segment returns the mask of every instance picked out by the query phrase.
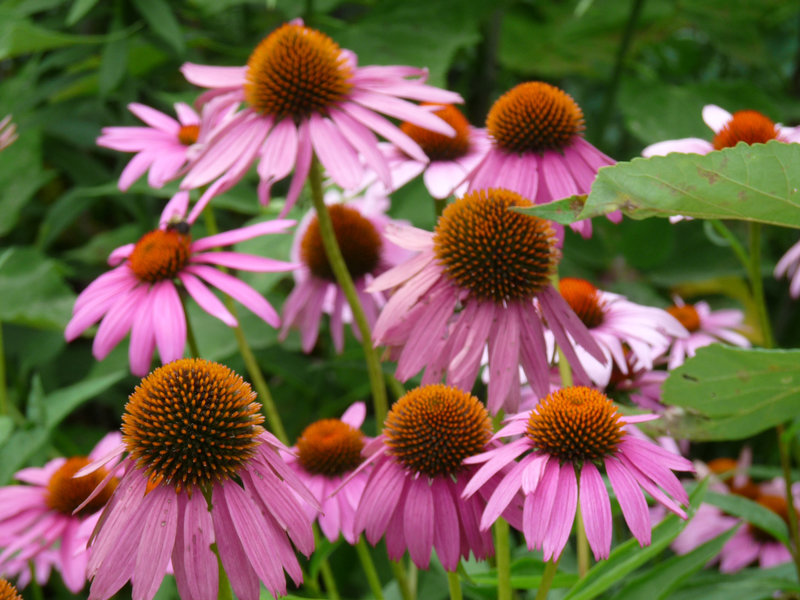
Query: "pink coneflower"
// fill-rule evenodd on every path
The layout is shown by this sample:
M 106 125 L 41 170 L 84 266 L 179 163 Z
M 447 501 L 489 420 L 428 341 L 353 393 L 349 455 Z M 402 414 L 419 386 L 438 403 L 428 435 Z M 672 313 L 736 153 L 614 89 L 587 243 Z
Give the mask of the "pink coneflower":
M 487 341 L 489 374 L 488 408 L 493 415 L 501 409 L 514 413 L 519 403 L 519 367 L 520 363 L 532 387 L 541 397 L 549 393 L 550 375 L 542 321 L 546 322 L 575 370 L 584 373 L 572 345 L 580 345 L 601 362 L 605 356 L 578 317 L 550 283 L 560 257 L 550 222 L 508 209 L 532 204 L 512 191 L 497 189 L 473 191 L 446 207 L 432 234 L 415 228 L 389 230 L 386 235 L 397 244 L 420 254 L 377 278 L 369 290 L 379 291 L 402 285 L 384 307 L 374 329 L 374 342 L 393 347 L 398 358 L 397 377 L 405 381 L 425 367 L 422 384 L 438 382 L 446 371 L 448 385 L 470 390 L 480 369 L 482 354 Z
M 355 513 L 366 483 L 368 475 L 367 471 L 353 472 L 362 462 L 362 452 L 366 439 L 360 429 L 366 414 L 366 407 L 363 402 L 356 402 L 349 407 L 339 419 L 331 418 L 319 420 L 306 427 L 298 439 L 293 454 L 287 455 L 287 462 L 297 473 L 301 481 L 306 485 L 321 507 L 319 515 L 313 507 L 308 506 L 310 518 L 318 518 L 320 528 L 329 541 L 335 542 L 341 534 L 348 543 L 355 544 L 358 539 L 355 529 Z
M 498 99 L 489 111 L 486 124 L 493 146 L 472 173 L 468 175 L 469 191 L 499 187 L 514 191 L 538 204 L 542 204 L 580 194 L 588 194 L 599 167 L 615 164 L 613 160 L 583 139 L 584 121 L 582 110 L 568 94 L 556 87 L 543 82 L 528 82 L 517 85 Z M 591 220 L 575 222 L 570 226 L 585 237 L 591 236 Z M 622 218 L 618 211 L 608 216 L 616 223 Z
M 712 311 L 707 302 L 702 301 L 695 304 L 685 304 L 683 300 L 676 296 L 674 300 L 675 304 L 666 310 L 679 321 L 689 333 L 688 337 L 674 339 L 669 351 L 668 371 L 682 365 L 686 358 L 694 356 L 698 348 L 721 342 L 745 348 L 751 345 L 748 339 L 734 329 L 742 329 L 744 317 L 742 311 L 734 309 L 724 309 Z
M 652 369 L 654 360 L 674 338 L 686 337 L 688 333 L 677 319 L 662 309 L 635 304 L 622 296 L 598 289 L 587 280 L 576 278 L 564 278 L 559 281 L 559 292 L 582 321 L 602 350 L 606 358 L 605 363 L 600 363 L 582 349 L 577 348 L 576 352 L 591 381 L 579 381 L 583 386 L 593 383 L 602 388 L 608 385 L 615 367 L 623 375 L 628 374 L 632 363 L 637 369 Z
M 29 467 L 16 473 L 15 479 L 29 485 L 14 485 L 0 488 L 0 545 L 3 549 L 0 555 L 0 572 L 3 576 L 18 575 L 21 587 L 30 580 L 29 560 L 35 565 L 37 579 L 41 584 L 43 575 L 48 575 L 51 566 L 60 572 L 67 588 L 76 594 L 85 586 L 88 555 L 86 544 L 89 534 L 99 518 L 100 511 L 106 504 L 123 472 L 114 460 L 86 477 L 72 478 L 79 470 L 104 456 L 121 441 L 120 433 L 110 433 L 100 440 L 88 456 L 52 459 L 43 467 Z M 96 487 L 106 476 L 110 478 L 105 490 L 83 506 Z
M 659 142 L 648 146 L 641 153 L 646 157 L 665 155 L 672 152 L 706 154 L 712 151 L 734 146 L 740 142 L 749 144 L 764 143 L 773 139 L 788 143 L 800 141 L 800 128 L 788 128 L 772 122 L 769 118 L 754 110 L 743 110 L 732 114 L 716 105 L 706 105 L 702 112 L 702 118 L 715 135 L 712 141 L 696 138 L 686 138 Z
M 314 547 L 314 535 L 304 504 L 316 505 L 314 498 L 279 455 L 289 449 L 261 427 L 263 417 L 250 385 L 225 366 L 200 359 L 182 359 L 160 367 L 144 378 L 129 398 L 123 417 L 123 442 L 110 456 L 128 455 L 123 461 L 126 471 L 104 512 L 90 542 L 89 577 L 92 581 L 89 597 L 98 600 L 110 598 L 130 579 L 135 599 L 150 600 L 159 588 L 170 561 L 181 598 L 217 598 L 219 577 L 217 558 L 210 545 L 214 544 L 237 599 L 258 600 L 261 581 L 272 594 L 287 594 L 284 569 L 297 585 L 302 582 L 302 572 L 292 545 L 308 557 Z M 97 460 L 90 469 L 103 464 Z
M 800 295 L 800 242 L 797 242 L 788 250 L 778 262 L 774 269 L 774 277 L 778 279 L 784 276 L 791 280 L 789 291 L 791 297 L 797 299 Z
M 655 415 L 622 416 L 608 397 L 596 390 L 584 387 L 568 387 L 548 395 L 532 411 L 514 416 L 495 436 L 517 438 L 507 444 L 465 461 L 472 464 L 484 463 L 470 481 L 464 492 L 467 497 L 475 493 L 502 468 L 513 463 L 513 468 L 503 478 L 489 500 L 481 520 L 481 529 L 488 529 L 520 489 L 525 497 L 522 530 L 529 549 L 542 549 L 546 560 L 557 560 L 569 537 L 579 500 L 589 544 L 596 559 L 607 558 L 610 552 L 612 523 L 610 499 L 598 467 L 603 468 L 608 476 L 628 527 L 642 546 L 650 544 L 651 532 L 646 500 L 642 489 L 673 512 L 686 519 L 686 514 L 679 504 L 688 504 L 688 495 L 671 470 L 693 471 L 690 462 L 655 445 L 630 435 L 626 429 L 629 424 L 652 419 Z
M 463 460 L 484 451 L 491 437 L 491 423 L 487 411 L 478 399 L 466 392 L 439 384 L 414 388 L 396 401 L 387 416 L 382 434 L 364 451 L 370 454 L 363 466 L 373 465 L 356 514 L 355 528 L 358 533 L 365 531 L 367 540 L 374 545 L 384 536 L 389 557 L 398 561 L 407 549 L 413 562 L 420 568 L 427 569 L 433 548 L 446 571 L 455 572 L 461 557 L 468 558 L 470 551 L 479 560 L 494 554 L 491 534 L 478 530 L 478 520 L 485 503 L 482 497 L 462 498 L 464 487 L 474 469 L 462 464 Z M 504 514 L 515 522 L 514 507 Z
M 105 127 L 97 141 L 97 145 L 119 151 L 136 153 L 121 174 L 118 185 L 120 190 L 125 191 L 142 175 L 149 170 L 148 182 L 151 187 L 159 188 L 169 181 L 177 177 L 182 167 L 187 164 L 191 148 L 198 140 L 200 133 L 200 117 L 191 107 L 183 103 L 178 103 L 174 105 L 178 120 L 147 106 L 132 102 L 128 107 L 131 112 L 149 126 L 145 127 Z
M 296 201 L 310 168 L 312 153 L 316 155 L 336 183 L 344 189 L 353 189 L 363 180 L 365 163 L 388 186 L 392 183 L 388 166 L 378 147 L 376 132 L 419 160 L 426 160 L 425 154 L 414 141 L 379 113 L 447 135 L 453 135 L 453 128 L 431 113 L 431 108 L 418 106 L 401 98 L 438 103 L 455 103 L 463 101 L 458 94 L 425 85 L 426 71 L 405 66 L 378 66 L 358 67 L 354 53 L 342 49 L 327 35 L 294 21 L 276 29 L 258 45 L 244 67 L 219 67 L 185 64 L 181 71 L 191 83 L 212 89 L 201 97 L 201 102 L 213 99 L 222 105 L 246 105 L 212 133 L 203 151 L 182 182 L 183 188 L 195 188 L 215 181 L 212 186 L 224 189 L 240 179 L 252 163 L 258 159 L 259 193 L 262 202 L 268 202 L 271 185 L 294 172 L 286 200 L 285 214 Z
M 66 341 L 72 341 L 91 325 L 102 319 L 93 343 L 93 354 L 100 361 L 131 331 L 129 359 L 132 373 L 141 376 L 149 371 L 153 352 L 156 346 L 163 364 L 182 357 L 186 341 L 186 320 L 179 289 L 185 291 L 207 312 L 232 327 L 237 327 L 237 321 L 215 294 L 210 291 L 207 284 L 218 288 L 248 308 L 273 327 L 281 325 L 278 314 L 265 298 L 239 279 L 214 267 L 219 266 L 257 272 L 282 272 L 297 268 L 294 264 L 258 256 L 227 251 L 210 251 L 215 248 L 230 245 L 262 235 L 285 232 L 295 222 L 288 220 L 271 220 L 192 241 L 185 223 L 175 223 L 162 219 L 161 227 L 144 235 L 138 242 L 117 248 L 109 255 L 109 264 L 117 267 L 100 276 L 79 295 L 73 308 L 73 315 L 65 330 Z M 182 192 L 184 209 L 177 209 L 173 201 L 166 207 L 165 214 L 174 209 L 184 215 L 189 193 Z
M 291 260 L 301 266 L 294 272 L 295 286 L 284 305 L 281 338 L 285 338 L 290 328 L 297 327 L 300 331 L 303 351 L 311 352 L 318 338 L 322 314 L 329 314 L 331 318 L 331 333 L 336 351 L 341 352 L 344 346 L 344 323 L 350 323 L 355 336 L 360 339 L 358 328 L 353 325 L 351 312 L 345 296 L 336 279 L 324 248 L 315 211 L 311 210 L 303 219 L 297 229 L 291 251 Z M 385 197 L 368 195 L 346 203 L 334 201 L 328 203 L 328 209 L 339 246 L 370 326 L 374 324 L 379 311 L 386 301 L 383 293 L 365 291 L 374 278 L 408 257 L 410 253 L 385 237 L 384 232 L 389 224 L 396 223 L 385 214 L 390 202 Z
M 0 151 L 1 151 L 9 146 L 17 139 L 16 126 L 11 120 L 11 115 L 8 115 L 1 120 L 0 121 Z

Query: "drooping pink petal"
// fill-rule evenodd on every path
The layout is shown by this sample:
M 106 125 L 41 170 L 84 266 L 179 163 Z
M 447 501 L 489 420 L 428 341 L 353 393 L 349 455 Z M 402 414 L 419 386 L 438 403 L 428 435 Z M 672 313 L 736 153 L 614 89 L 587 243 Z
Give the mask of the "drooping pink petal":
M 310 135 L 309 125 L 307 121 L 303 121 L 300 125 L 298 132 L 298 146 L 294 169 L 294 174 L 291 180 L 284 208 L 279 216 L 284 217 L 296 202 L 308 176 L 311 167 L 313 155 L 313 150 Z
M 329 113 L 331 118 L 338 128 L 347 138 L 349 142 L 363 157 L 368 166 L 375 172 L 381 182 L 389 188 L 392 183 L 392 177 L 386 160 L 378 148 L 378 142 L 376 136 L 366 127 L 344 112 L 336 109 L 330 109 Z
M 273 219 L 216 234 L 192 242 L 191 247 L 192 253 L 197 253 L 214 248 L 228 246 L 257 237 L 264 235 L 276 233 L 286 233 L 289 228 L 295 225 L 296 221 L 289 219 Z
M 223 567 L 230 581 L 232 589 L 239 600 L 258 600 L 260 587 L 259 582 L 259 577 L 251 565 L 240 538 L 230 515 L 227 503 L 221 497 L 220 486 L 215 486 L 213 496 L 215 501 L 211 513 L 216 542 Z
M 170 280 L 164 280 L 154 284 L 150 292 L 153 297 L 152 310 L 153 327 L 155 331 L 156 342 L 162 362 L 165 364 L 183 357 L 186 340 L 186 318 L 181 301 L 174 283 Z
M 352 189 L 360 183 L 363 177 L 363 167 L 354 149 L 337 128 L 332 121 L 314 113 L 311 117 L 309 123 L 309 131 L 313 148 L 317 157 L 322 165 L 326 168 L 335 182 L 344 189 Z
M 184 271 L 178 274 L 180 280 L 189 294 L 204 311 L 220 320 L 230 327 L 236 327 L 238 323 L 235 318 L 218 298 L 202 282 L 202 281 L 193 275 Z
M 579 495 L 581 511 L 588 542 L 596 560 L 609 558 L 612 532 L 612 516 L 609 496 L 601 475 L 595 466 L 588 461 L 583 464 L 580 474 L 580 491 Z
M 232 276 L 207 266 L 201 265 L 193 265 L 186 268 L 187 271 L 198 276 L 219 289 L 223 290 L 269 324 L 276 328 L 280 326 L 280 317 L 272 306 L 267 302 L 265 298 L 248 285 Z
M 489 336 L 489 373 L 488 408 L 490 413 L 495 414 L 499 412 L 501 408 L 509 412 L 516 412 L 518 407 L 505 403 L 512 386 L 519 386 L 519 368 L 520 324 L 517 311 L 508 308 L 495 310 L 496 319 Z
M 134 570 L 131 580 L 133 588 L 132 595 L 133 600 L 148 600 L 152 598 L 160 586 L 166 571 L 171 556 L 177 529 L 177 501 L 174 488 L 158 486 L 147 495 L 142 503 L 140 510 L 145 516 L 140 530 L 133 530 L 137 533 L 142 532 L 137 550 Z
M 178 538 L 184 550 L 183 556 L 177 556 L 173 552 L 173 566 L 177 562 L 182 563 L 189 586 L 196 598 L 214 597 L 218 590 L 218 566 L 217 559 L 210 546 L 215 541 L 213 520 L 205 499 L 202 494 L 195 493 L 187 499 L 181 528 L 178 533 Z
M 434 513 L 433 494 L 426 477 L 422 476 L 411 480 L 408 489 L 408 494 L 404 506 L 404 529 L 410 557 L 419 568 L 427 569 L 429 565 L 434 535 Z
M 427 163 L 428 159 L 426 155 L 415 141 L 386 119 L 368 109 L 353 102 L 344 102 L 339 108 L 354 119 L 382 136 L 394 144 L 409 156 L 417 160 Z
M 211 264 L 235 269 L 258 272 L 282 272 L 294 270 L 299 266 L 295 263 L 287 262 L 256 255 L 225 251 L 216 252 L 200 253 L 192 256 L 191 262 Z
M 440 478 L 434 478 L 431 485 L 431 490 L 433 497 L 433 509 L 434 513 L 433 520 L 433 543 L 439 559 L 446 570 L 451 572 L 455 571 L 458 565 L 460 554 L 460 528 L 459 521 L 460 513 L 450 490 L 450 482 Z
M 543 556 L 545 561 L 557 559 L 561 554 L 568 539 L 575 516 L 577 504 L 578 487 L 573 465 L 567 461 L 561 468 L 556 493 L 557 502 L 554 503 L 550 519 L 550 527 L 544 539 L 543 548 Z
M 647 505 L 643 494 L 633 476 L 614 458 L 606 458 L 604 462 L 608 476 L 628 527 L 639 542 L 641 546 L 649 545 L 651 540 L 651 531 Z
M 189 82 L 200 87 L 213 88 L 236 88 L 244 85 L 246 79 L 247 67 L 225 67 L 201 65 L 187 62 L 180 67 L 180 71 Z

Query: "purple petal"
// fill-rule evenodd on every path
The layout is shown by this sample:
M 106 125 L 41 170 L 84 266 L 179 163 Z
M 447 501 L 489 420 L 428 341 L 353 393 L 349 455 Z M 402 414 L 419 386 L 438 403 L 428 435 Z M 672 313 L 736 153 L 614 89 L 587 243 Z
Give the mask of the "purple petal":
M 580 506 L 587 538 L 596 560 L 609 558 L 612 532 L 612 516 L 609 496 L 602 477 L 593 463 L 586 461 L 583 466 L 580 475 Z
M 457 507 L 448 482 L 440 478 L 434 478 L 432 482 L 433 508 L 435 513 L 433 521 L 434 531 L 433 542 L 437 555 L 445 570 L 452 572 L 457 569 L 460 556 L 460 529 L 459 518 L 460 512 Z
M 140 530 L 135 530 L 138 534 L 141 530 L 141 537 L 136 554 L 135 569 L 131 579 L 133 588 L 132 596 L 133 600 L 148 600 L 152 598 L 160 586 L 165 574 L 172 553 L 177 527 L 177 500 L 175 491 L 170 487 L 158 486 L 145 497 L 139 510 L 146 516 Z
M 263 235 L 277 233 L 286 233 L 287 229 L 295 225 L 296 221 L 283 219 L 274 219 L 276 220 L 266 221 L 224 232 L 203 238 L 193 242 L 190 250 L 194 253 L 220 247 L 228 246 Z
M 613 458 L 606 458 L 604 462 L 608 476 L 629 528 L 641 546 L 649 545 L 651 540 L 651 533 L 650 522 L 644 495 L 633 477 L 623 465 Z
M 411 559 L 418 568 L 427 569 L 430 561 L 431 552 L 433 545 L 434 514 L 433 495 L 426 476 L 422 476 L 411 480 L 404 506 L 404 532 Z
M 267 302 L 265 298 L 248 285 L 234 277 L 210 267 L 202 265 L 193 265 L 186 268 L 187 271 L 200 277 L 212 285 L 225 292 L 272 326 L 276 328 L 280 326 L 280 318 L 272 306 Z
M 219 299 L 205 285 L 200 279 L 189 273 L 185 272 L 181 272 L 178 276 L 180 280 L 189 294 L 195 300 L 199 306 L 209 314 L 219 319 L 230 327 L 236 327 L 238 322 Z
M 218 496 L 219 485 L 213 491 L 214 501 L 211 513 L 217 546 L 222 564 L 231 584 L 232 589 L 239 600 L 259 600 L 259 581 L 258 576 L 251 565 L 229 512 L 228 506 L 220 492 Z
M 234 269 L 244 270 L 258 272 L 282 272 L 294 270 L 300 265 L 292 263 L 255 255 L 235 252 L 221 252 L 213 252 L 194 254 L 191 259 L 191 263 L 203 263 L 223 266 Z
M 577 504 L 578 487 L 573 465 L 567 461 L 560 469 L 558 484 L 555 497 L 559 500 L 554 504 L 550 519 L 550 527 L 545 537 L 543 545 L 543 557 L 545 561 L 558 559 L 565 546 L 574 521 Z
M 237 88 L 244 85 L 246 79 L 247 67 L 229 67 L 209 66 L 190 63 L 184 63 L 180 68 L 181 72 L 188 81 L 193 84 L 201 87 L 212 88 Z
M 363 167 L 355 151 L 332 121 L 314 113 L 311 117 L 309 124 L 309 130 L 313 148 L 319 161 L 327 169 L 335 183 L 345 189 L 351 189 L 357 186 L 363 179 Z

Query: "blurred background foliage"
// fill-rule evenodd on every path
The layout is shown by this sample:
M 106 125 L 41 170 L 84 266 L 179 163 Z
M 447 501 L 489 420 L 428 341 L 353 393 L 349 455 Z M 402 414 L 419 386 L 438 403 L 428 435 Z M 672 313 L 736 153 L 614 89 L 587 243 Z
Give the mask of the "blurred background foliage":
M 7 417 L 0 417 L 0 483 L 6 483 L 17 468 L 58 455 L 84 452 L 107 431 L 118 427 L 124 401 L 137 381 L 128 371 L 125 342 L 100 364 L 92 358 L 90 335 L 67 345 L 62 335 L 76 295 L 105 270 L 108 252 L 154 228 L 161 209 L 178 185 L 152 191 L 142 179 L 124 194 L 115 183 L 130 156 L 98 148 L 94 143 L 103 126 L 140 124 L 125 107 L 139 101 L 171 115 L 174 101 L 193 102 L 199 93 L 178 72 L 182 62 L 242 66 L 257 43 L 278 24 L 299 16 L 357 54 L 360 64 L 405 64 L 429 68 L 431 83 L 458 91 L 466 99 L 465 113 L 480 127 L 492 102 L 519 81 L 542 79 L 566 89 L 585 111 L 587 139 L 619 161 L 636 157 L 646 144 L 677 137 L 712 137 L 700 116 L 703 105 L 713 103 L 732 111 L 751 107 L 786 125 L 800 124 L 800 4 L 783 0 L 411 0 L 395 1 L 294 0 L 3 0 L 0 4 L 0 117 L 12 113 L 20 138 L 0 156 L 0 317 L 11 408 Z M 596 218 L 593 239 L 568 236 L 561 274 L 582 276 L 644 304 L 667 306 L 672 293 L 751 310 L 742 271 L 731 252 L 698 221 L 670 225 L 666 220 L 626 221 L 618 226 Z M 245 310 L 239 311 L 292 438 L 312 419 L 339 415 L 353 400 L 367 398 L 369 391 L 359 344 L 349 337 L 344 355 L 336 356 L 326 333 L 310 357 L 302 355 L 296 335 L 279 345 L 276 332 Z M 770 277 L 775 261 L 798 237 L 794 231 L 769 228 L 764 241 L 763 274 L 779 343 L 785 347 L 800 347 L 800 313 L 788 295 L 787 283 Z M 222 229 L 278 214 L 282 188 L 276 188 L 277 201 L 266 209 L 257 205 L 254 176 L 214 202 Z M 232 331 L 200 310 L 189 310 L 202 353 L 244 373 Z M 415 181 L 393 195 L 393 213 L 422 227 L 433 227 L 433 206 L 420 181 Z M 280 309 L 293 283 L 290 276 L 242 275 Z M 271 236 L 241 245 L 246 250 L 287 259 L 291 236 Z M 203 222 L 197 223 L 192 234 L 203 236 Z M 309 207 L 307 201 L 292 215 L 298 217 Z

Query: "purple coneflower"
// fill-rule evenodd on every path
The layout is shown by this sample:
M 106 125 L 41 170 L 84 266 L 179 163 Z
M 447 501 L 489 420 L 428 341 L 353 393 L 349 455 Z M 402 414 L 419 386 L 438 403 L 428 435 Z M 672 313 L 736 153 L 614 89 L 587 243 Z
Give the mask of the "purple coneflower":
M 485 451 L 491 436 L 491 422 L 485 408 L 477 398 L 456 388 L 435 384 L 413 389 L 396 401 L 387 415 L 382 434 L 364 450 L 369 455 L 362 467 L 372 464 L 372 469 L 356 513 L 356 532 L 365 531 L 367 540 L 374 545 L 384 536 L 389 557 L 398 561 L 407 549 L 413 562 L 420 568 L 427 569 L 433 548 L 446 571 L 455 572 L 461 557 L 468 558 L 471 551 L 478 560 L 494 554 L 491 535 L 478 529 L 478 521 L 485 502 L 480 495 L 465 499 L 461 495 L 474 468 L 463 464 L 464 459 Z M 512 518 L 515 506 L 504 515 Z
M 374 342 L 391 347 L 398 358 L 397 377 L 405 381 L 425 367 L 422 384 L 438 382 L 446 371 L 448 385 L 470 390 L 480 370 L 482 353 L 488 341 L 489 376 L 488 407 L 493 415 L 501 409 L 514 413 L 518 408 L 520 384 L 518 366 L 521 365 L 534 391 L 543 397 L 549 393 L 550 375 L 543 319 L 576 372 L 584 373 L 572 347 L 577 343 L 602 363 L 604 354 L 575 313 L 550 283 L 560 257 L 550 222 L 508 209 L 532 204 L 514 192 L 501 189 L 473 191 L 446 207 L 432 234 L 415 228 L 390 229 L 386 236 L 397 244 L 420 254 L 378 277 L 369 290 L 378 291 L 399 286 L 382 311 L 373 332 Z
M 344 346 L 344 323 L 350 323 L 355 336 L 360 340 L 360 332 L 353 324 L 352 314 L 343 291 L 336 279 L 324 248 L 315 211 L 311 210 L 301 221 L 297 229 L 291 251 L 291 260 L 300 266 L 294 273 L 295 286 L 284 305 L 281 337 L 285 338 L 291 326 L 300 329 L 302 349 L 309 353 L 317 342 L 322 314 L 329 314 L 331 318 L 330 328 L 336 351 L 341 352 Z M 371 328 L 386 300 L 383 293 L 365 291 L 377 276 L 406 259 L 411 254 L 385 237 L 386 226 L 395 222 L 385 214 L 390 202 L 383 196 L 368 195 L 348 202 L 332 201 L 327 204 L 338 244 L 368 321 Z
M 109 599 L 130 579 L 133 599 L 152 600 L 171 562 L 181 598 L 217 598 L 219 579 L 217 555 L 211 548 L 214 544 L 237 599 L 258 600 L 261 581 L 272 594 L 287 594 L 284 569 L 296 584 L 302 583 L 302 572 L 292 545 L 308 557 L 315 545 L 311 522 L 304 503 L 317 507 L 315 499 L 279 455 L 289 449 L 262 428 L 263 416 L 249 384 L 225 366 L 200 359 L 181 359 L 158 368 L 140 382 L 126 404 L 122 428 L 123 442 L 109 457 L 129 454 L 123 461 L 126 471 L 102 515 L 90 543 L 88 575 L 91 580 L 90 599 Z M 84 472 L 102 465 L 102 460 L 91 464 Z
M 268 201 L 271 186 L 295 170 L 286 199 L 284 214 L 293 206 L 307 177 L 314 153 L 340 188 L 353 189 L 363 180 L 365 164 L 388 186 L 392 183 L 388 166 L 378 147 L 376 132 L 419 160 L 426 160 L 425 154 L 414 141 L 379 113 L 447 135 L 453 135 L 453 128 L 431 113 L 431 107 L 420 107 L 401 98 L 438 103 L 462 102 L 458 94 L 425 85 L 427 71 L 403 66 L 376 66 L 358 67 L 354 53 L 342 49 L 327 35 L 294 21 L 277 28 L 257 46 L 244 67 L 220 67 L 185 64 L 181 70 L 190 82 L 212 90 L 201 96 L 201 103 L 213 99 L 217 107 L 245 105 L 213 131 L 202 152 L 182 182 L 182 187 L 190 189 L 214 182 L 208 192 L 227 189 L 241 178 L 252 163 L 258 159 L 259 195 L 263 203 Z
M 28 567 L 30 560 L 36 569 L 37 580 L 41 583 L 52 567 L 59 571 L 66 586 L 72 593 L 78 593 L 86 584 L 86 568 L 89 554 L 85 547 L 91 531 L 123 472 L 114 461 L 85 477 L 74 478 L 75 473 L 92 462 L 103 457 L 122 440 L 119 433 L 110 433 L 100 440 L 88 456 L 52 459 L 43 467 L 29 467 L 16 473 L 15 479 L 28 485 L 13 485 L 0 488 L 0 572 L 3 576 L 16 575 L 20 586 L 24 586 L 33 575 Z M 103 492 L 84 505 L 85 501 L 106 476 L 110 478 Z
M 265 298 L 239 279 L 217 268 L 218 266 L 257 272 L 282 272 L 296 268 L 295 264 L 258 256 L 228 251 L 210 251 L 215 248 L 230 245 L 262 235 L 285 232 L 295 222 L 290 220 L 272 220 L 217 234 L 193 241 L 185 224 L 162 220 L 161 227 L 142 236 L 138 242 L 115 249 L 109 256 L 109 264 L 117 267 L 96 279 L 79 295 L 73 308 L 73 315 L 65 330 L 66 340 L 72 341 L 91 325 L 102 319 L 93 343 L 93 355 L 100 361 L 131 331 L 129 359 L 132 373 L 141 376 L 149 371 L 154 349 L 158 347 L 162 364 L 182 357 L 186 341 L 186 319 L 176 278 L 184 290 L 207 312 L 233 328 L 238 322 L 206 284 L 217 287 L 244 305 L 273 327 L 281 325 L 278 314 Z M 165 215 L 174 210 L 184 215 L 189 193 L 179 192 L 183 197 L 183 209 L 178 209 L 174 201 L 165 208 Z
M 596 559 L 607 558 L 610 552 L 612 525 L 610 499 L 599 468 L 605 469 L 628 526 L 642 547 L 650 543 L 651 530 L 646 500 L 642 489 L 674 513 L 686 519 L 686 514 L 679 504 L 688 504 L 688 495 L 671 470 L 693 471 L 689 461 L 629 434 L 625 429 L 629 424 L 654 419 L 655 415 L 622 416 L 608 397 L 594 389 L 576 386 L 562 389 L 543 398 L 532 411 L 514 416 L 494 438 L 513 437 L 513 441 L 465 461 L 471 464 L 484 463 L 467 485 L 464 494 L 468 497 L 480 490 L 501 468 L 513 467 L 503 478 L 490 498 L 481 520 L 481 529 L 488 529 L 520 490 L 525 497 L 522 530 L 529 549 L 542 549 L 546 560 L 557 560 L 569 538 L 579 501 L 589 544 Z

